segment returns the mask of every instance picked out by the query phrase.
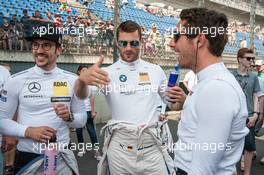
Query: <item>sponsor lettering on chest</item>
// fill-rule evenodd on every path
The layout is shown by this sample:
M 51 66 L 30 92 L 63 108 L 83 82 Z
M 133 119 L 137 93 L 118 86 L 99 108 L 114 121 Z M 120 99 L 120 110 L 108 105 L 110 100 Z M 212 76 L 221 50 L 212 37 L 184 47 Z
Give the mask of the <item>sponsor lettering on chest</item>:
M 151 84 L 149 74 L 146 72 L 140 72 L 139 75 L 139 83 L 137 84 L 142 85 L 150 85 Z
M 53 96 L 65 96 L 69 95 L 68 89 L 68 85 L 67 81 L 54 81 L 53 84 Z

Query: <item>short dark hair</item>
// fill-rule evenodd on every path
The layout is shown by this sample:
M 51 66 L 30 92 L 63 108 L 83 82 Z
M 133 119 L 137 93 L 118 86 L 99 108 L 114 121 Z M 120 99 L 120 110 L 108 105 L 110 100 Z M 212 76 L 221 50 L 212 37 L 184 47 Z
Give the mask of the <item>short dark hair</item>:
M 209 10 L 205 8 L 191 8 L 189 9 L 185 9 L 181 11 L 180 18 L 182 20 L 186 20 L 186 24 L 184 24 L 184 27 L 188 27 L 199 28 L 202 32 L 204 28 L 204 27 L 211 30 L 213 28 L 219 29 L 220 27 L 224 29 L 224 32 L 221 34 L 218 32 L 215 33 L 215 36 L 212 36 L 212 34 L 208 32 L 204 35 L 209 42 L 209 48 L 208 48 L 211 54 L 220 57 L 228 40 L 227 34 L 228 20 L 225 14 L 221 13 L 219 13 L 213 10 Z M 191 38 L 195 38 L 198 34 L 194 35 L 187 35 L 187 37 Z
M 119 38 L 119 33 L 122 32 L 131 33 L 137 31 L 138 31 L 139 37 L 141 41 L 142 34 L 141 33 L 141 29 L 140 25 L 135 22 L 131 20 L 127 20 L 129 21 L 122 22 L 118 27 L 116 33 L 117 41 Z
M 242 48 L 238 50 L 237 55 L 237 59 L 240 58 L 245 57 L 243 56 L 247 53 L 252 54 L 254 54 L 254 51 L 252 49 L 246 48 Z
M 79 66 L 76 73 L 78 74 L 76 75 L 81 75 L 79 73 L 83 68 L 87 68 L 87 66 L 85 65 L 79 65 Z

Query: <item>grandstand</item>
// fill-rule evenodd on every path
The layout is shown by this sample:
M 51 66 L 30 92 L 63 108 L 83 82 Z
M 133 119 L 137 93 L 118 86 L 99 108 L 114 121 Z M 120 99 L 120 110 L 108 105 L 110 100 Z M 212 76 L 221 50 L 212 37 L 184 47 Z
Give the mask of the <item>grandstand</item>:
M 113 24 L 114 12 L 113 4 L 114 0 L 70 0 L 71 11 L 69 12 L 60 10 L 61 2 L 54 0 L 30 0 L 26 1 L 14 0 L 0 0 L 0 9 L 3 15 L 2 20 L 10 21 L 15 13 L 19 22 L 23 14 L 23 10 L 27 8 L 29 16 L 33 16 L 36 10 L 40 11 L 42 18 L 47 19 L 47 11 L 51 12 L 53 15 L 58 14 L 61 16 L 63 25 L 67 24 L 68 17 L 75 19 L 76 15 L 80 19 L 85 18 L 84 13 L 89 11 L 90 15 L 87 24 L 82 24 L 82 26 L 94 27 L 95 35 L 90 34 L 83 38 L 78 37 L 77 35 L 69 37 L 64 41 L 64 53 L 71 54 L 98 55 L 103 52 L 109 56 L 113 49 L 108 49 L 114 44 L 109 44 L 113 39 L 106 38 L 107 22 L 110 24 L 110 30 Z M 146 38 L 146 47 L 143 48 L 143 56 L 150 57 L 153 59 L 163 59 L 163 63 L 172 58 L 174 54 L 165 46 L 170 38 L 172 29 L 179 20 L 178 14 L 183 8 L 197 7 L 197 0 L 120 0 L 120 17 L 121 21 L 130 19 L 135 21 L 141 25 L 145 30 Z M 230 25 L 236 27 L 234 31 L 234 36 L 230 37 L 232 41 L 228 42 L 224 50 L 224 58 L 228 59 L 234 58 L 237 51 L 240 47 L 241 41 L 245 39 L 249 48 L 250 36 L 248 28 L 249 18 L 249 12 L 247 8 L 251 5 L 245 0 L 238 6 L 233 6 L 239 2 L 236 0 L 205 0 L 205 7 L 218 10 L 225 13 L 229 17 Z M 255 34 L 254 42 L 256 55 L 260 57 L 264 57 L 264 13 L 264 7 L 260 0 L 257 6 L 256 25 L 260 28 Z M 157 41 L 149 41 L 149 33 L 155 25 L 160 35 Z M 18 50 L 19 47 L 5 46 L 11 50 Z M 2 39 L 0 42 L 9 42 Z M 81 24 L 83 21 L 77 21 Z
M 32 15 L 33 15 L 36 10 L 39 10 L 44 18 L 47 18 L 46 13 L 48 11 L 53 12 L 51 13 L 58 14 L 58 13 L 62 14 L 63 20 L 66 21 L 67 16 L 69 16 L 77 14 L 79 15 L 80 13 L 78 9 L 79 8 L 72 7 L 72 11 L 70 13 L 64 12 L 60 13 L 62 12 L 59 11 L 60 3 L 51 3 L 50 1 L 42 0 L 44 1 L 38 0 L 29 0 L 25 1 L 15 0 L 0 0 L 0 10 L 3 14 L 5 17 L 9 18 L 14 14 L 16 14 L 17 15 L 19 19 L 23 16 L 23 9 L 27 9 L 29 14 Z
M 80 7 L 82 8 L 85 6 L 72 7 L 71 13 L 63 12 L 59 11 L 60 3 L 53 3 L 48 1 L 42 0 L 43 1 L 35 0 L 24 1 L 14 0 L 0 0 L 0 9 L 5 17 L 9 18 L 14 14 L 16 14 L 19 20 L 23 16 L 22 9 L 28 9 L 29 14 L 33 14 L 38 9 L 41 13 L 43 18 L 47 18 L 46 13 L 48 10 L 54 14 L 61 14 L 63 22 L 67 20 L 67 16 L 80 15 Z M 149 12 L 143 9 L 137 8 L 134 0 L 128 0 L 126 5 L 121 5 L 120 17 L 122 21 L 130 19 L 134 20 L 146 29 L 149 30 L 154 22 L 157 26 L 158 30 L 163 36 L 166 31 L 174 27 L 178 20 L 177 16 L 163 16 L 149 13 Z M 88 4 L 87 9 L 103 21 L 107 21 L 113 19 L 114 14 L 113 9 L 106 6 L 106 0 L 94 0 Z M 235 54 L 239 47 L 239 43 L 244 37 L 249 44 L 250 37 L 248 33 L 236 32 L 236 43 L 237 47 L 227 44 L 224 53 L 229 54 Z M 196 1 L 187 0 L 189 1 L 184 1 L 185 7 L 181 1 L 177 1 L 173 4 L 170 3 L 170 1 L 160 1 L 162 3 L 166 4 L 166 6 L 170 4 L 176 8 L 186 8 L 192 6 L 196 6 Z M 256 47 L 256 51 L 257 55 L 264 56 L 264 49 L 263 42 L 259 38 L 255 37 L 254 43 Z M 225 6 L 224 1 L 215 0 L 211 0 L 207 2 L 209 8 L 216 3 L 222 6 Z M 220 10 L 228 14 L 232 10 L 228 10 L 228 8 L 234 8 L 230 2 L 227 9 L 222 7 L 221 6 Z M 159 2 L 159 1 L 153 1 L 148 0 L 143 2 L 150 4 L 154 2 Z M 75 4 L 83 4 L 85 0 L 80 0 Z M 264 19 L 264 15 L 263 13 L 262 19 Z M 240 15 L 238 13 L 237 17 Z
M 142 9 L 139 9 L 135 7 L 132 0 L 127 1 L 129 4 L 121 8 L 121 19 L 124 20 L 131 19 L 136 21 L 141 25 L 148 29 L 150 29 L 153 23 L 157 24 L 159 32 L 160 30 L 162 35 L 165 33 L 166 29 L 171 28 L 173 28 L 179 19 L 177 17 L 163 16 L 158 16 L 147 12 Z M 88 9 L 92 11 L 95 14 L 104 20 L 114 19 L 113 18 L 113 9 L 110 9 L 106 7 L 104 2 L 100 0 L 94 0 L 88 7 Z M 256 49 L 256 54 L 262 56 L 264 56 L 264 48 L 263 41 L 256 37 L 255 38 L 254 42 Z M 236 35 L 236 40 L 237 46 L 239 46 L 240 41 L 245 37 L 248 44 L 250 40 L 250 36 L 249 33 L 245 33 L 237 32 Z M 234 47 L 233 45 L 227 44 L 224 51 L 225 54 L 235 54 L 239 48 L 240 47 Z M 264 14 L 262 18 L 264 21 Z M 153 2 L 151 1 L 144 1 L 147 2 Z M 192 4 L 194 4 L 194 1 L 192 1 Z M 174 3 L 177 4 L 177 2 Z M 185 8 L 187 8 L 186 5 Z

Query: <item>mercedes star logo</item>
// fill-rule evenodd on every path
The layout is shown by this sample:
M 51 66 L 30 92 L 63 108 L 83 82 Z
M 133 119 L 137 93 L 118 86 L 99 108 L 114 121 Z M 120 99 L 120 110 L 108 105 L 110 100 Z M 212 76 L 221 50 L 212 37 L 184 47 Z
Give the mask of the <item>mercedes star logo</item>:
M 29 91 L 33 93 L 36 93 L 40 91 L 41 89 L 41 87 L 39 83 L 35 82 L 31 82 L 28 86 Z

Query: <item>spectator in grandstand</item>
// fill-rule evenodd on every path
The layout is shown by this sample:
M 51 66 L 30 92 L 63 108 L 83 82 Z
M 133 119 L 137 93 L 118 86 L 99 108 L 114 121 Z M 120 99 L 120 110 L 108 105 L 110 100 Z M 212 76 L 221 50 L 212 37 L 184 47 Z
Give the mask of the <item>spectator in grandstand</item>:
M 52 139 L 57 143 L 58 154 L 57 161 L 57 174 L 79 174 L 76 160 L 72 151 L 67 149 L 70 141 L 69 134 L 69 127 L 76 128 L 84 127 L 87 118 L 83 101 L 77 98 L 73 90 L 73 86 L 77 76 L 71 73 L 58 68 L 56 62 L 61 52 L 61 44 L 59 41 L 60 36 L 50 31 L 41 36 L 36 33 L 26 39 L 32 41 L 32 52 L 36 65 L 28 70 L 19 73 L 9 78 L 5 85 L 0 102 L 0 133 L 9 136 L 14 136 L 19 138 L 15 159 L 15 173 L 28 174 L 43 174 L 43 164 L 38 164 L 38 160 L 43 159 L 43 154 L 46 147 Z M 12 118 L 16 110 L 18 111 L 17 116 L 17 122 L 13 121 Z
M 236 31 L 233 29 L 231 29 L 230 35 L 228 37 L 228 41 L 231 46 L 236 47 L 237 46 L 236 41 Z
M 93 25 L 92 26 L 90 22 L 87 23 L 87 28 L 85 29 L 86 31 L 86 36 L 88 37 L 85 37 L 85 42 L 88 44 L 87 49 L 88 49 L 87 52 L 90 53 L 92 52 L 92 48 L 96 46 L 95 45 L 96 31 Z
M 85 106 L 87 114 L 87 118 L 86 127 L 87 131 L 90 136 L 91 143 L 92 143 L 94 151 L 95 151 L 94 156 L 94 158 L 98 160 L 98 162 L 101 158 L 101 155 L 98 149 L 96 149 L 96 147 L 99 148 L 99 144 L 96 133 L 95 125 L 94 121 L 96 116 L 96 112 L 94 110 L 94 96 L 90 96 L 89 98 L 85 99 Z M 83 128 L 77 128 L 76 131 L 78 142 L 79 143 L 84 143 L 83 132 Z M 79 65 L 77 72 L 77 75 L 80 75 L 81 70 L 86 66 Z M 80 151 L 76 154 L 80 157 L 82 157 L 85 153 L 85 151 Z
M 263 42 L 264 45 L 264 29 L 263 29 L 260 35 L 260 38 Z
M 22 35 L 21 37 L 21 32 L 23 32 L 23 31 L 21 27 L 21 23 L 17 20 L 17 16 L 15 13 L 12 17 L 12 19 L 10 21 L 10 29 L 8 34 L 8 38 L 10 43 L 9 44 L 9 50 L 12 50 L 14 48 L 16 51 L 19 48 L 23 47 L 23 42 L 20 42 L 23 40 L 20 38 L 24 36 Z
M 240 48 L 247 48 L 247 42 L 246 38 L 242 38 L 244 39 L 240 39 Z
M 141 47 L 142 55 L 145 55 L 146 49 L 146 43 L 148 38 L 148 34 L 143 26 L 141 26 L 141 31 L 142 39 L 142 43 Z
M 179 23 L 177 25 L 177 29 L 174 33 L 174 38 L 171 42 L 172 48 L 179 53 L 179 64 L 181 68 L 185 68 L 193 70 L 197 74 L 198 84 L 192 89 L 193 93 L 190 93 L 184 103 L 184 107 L 181 113 L 181 119 L 178 126 L 178 139 L 175 150 L 175 164 L 177 168 L 177 175 L 213 175 L 234 174 L 236 171 L 236 164 L 242 154 L 244 139 L 248 131 L 246 124 L 247 113 L 245 96 L 239 85 L 234 77 L 227 69 L 221 60 L 221 56 L 227 41 L 227 32 L 219 33 L 214 37 L 211 33 L 207 34 L 201 31 L 213 27 L 227 29 L 228 25 L 228 21 L 225 14 L 203 8 L 193 8 L 182 10 Z M 205 145 L 214 145 L 214 149 L 202 146 Z M 191 29 L 199 28 L 201 33 L 196 32 Z M 167 95 L 174 95 L 169 90 Z M 183 27 L 187 28 L 185 31 Z
M 120 59 L 115 63 L 107 68 L 106 72 L 99 68 L 103 61 L 102 57 L 94 66 L 81 72 L 79 80 L 75 89 L 78 95 L 86 98 L 87 93 L 92 93 L 92 87 L 89 87 L 87 91 L 85 84 L 99 86 L 104 85 L 103 90 L 101 90 L 105 95 L 112 112 L 112 118 L 105 127 L 105 134 L 104 155 L 98 166 L 98 174 L 103 175 L 108 171 L 112 174 L 149 174 L 153 175 L 174 174 L 175 172 L 172 160 L 168 154 L 166 146 L 162 146 L 160 134 L 163 123 L 158 123 L 160 114 L 157 108 L 158 100 L 157 96 L 160 96 L 163 100 L 167 102 L 164 95 L 167 84 L 166 77 L 162 69 L 157 65 L 151 64 L 140 59 L 139 57 L 141 41 L 141 27 L 136 23 L 132 21 L 125 21 L 118 26 L 116 34 L 117 36 L 116 43 L 120 53 Z M 185 93 L 178 87 L 180 95 L 185 99 Z M 108 161 L 109 167 L 103 166 Z M 169 106 L 173 104 L 168 102 Z M 123 87 L 120 89 L 115 87 Z
M 165 53 L 171 52 L 171 47 L 169 45 L 172 38 L 172 36 L 170 35 L 165 35 L 165 44 L 164 42 L 165 49 Z
M 5 99 L 3 95 L 2 97 L 2 93 L 4 96 L 3 92 L 4 93 L 2 90 L 4 86 L 5 82 L 6 82 L 10 75 L 10 73 L 4 66 L 0 65 L 0 101 L 4 101 Z M 3 175 L 4 160 L 3 157 L 3 150 L 4 150 L 2 146 L 3 146 L 2 143 L 2 136 L 0 133 L 0 149 L 1 147 L 0 152 L 0 175 Z
M 97 53 L 101 53 L 102 51 L 103 46 L 104 46 L 106 33 L 105 22 L 100 20 L 98 20 L 96 24 L 96 28 L 98 32 L 96 38 L 96 49 Z
M 164 37 L 164 41 L 165 53 L 167 53 L 172 51 L 170 45 L 171 39 L 173 38 L 172 31 L 172 27 L 171 29 L 170 27 L 166 29 Z
M 42 22 L 43 17 L 41 16 L 43 15 L 41 15 L 39 10 L 36 10 L 34 14 L 31 18 L 32 21 L 36 21 L 39 22 L 37 23 Z
M 148 41 L 150 41 L 151 45 L 152 48 L 154 48 L 152 49 L 156 51 L 157 50 L 156 46 L 157 48 L 156 41 L 158 41 L 160 39 L 160 35 L 158 30 L 157 29 L 157 25 L 154 23 L 153 22 L 151 29 L 150 33 L 149 31 Z
M 4 26 L 0 26 L 0 38 L 1 50 L 2 48 L 6 50 L 5 46 L 6 48 L 6 38 L 5 40 L 6 36 L 6 33 L 3 27 Z
M 10 26 L 7 20 L 8 19 L 4 19 L 3 21 L 3 25 L 1 27 L 1 38 L 3 45 L 3 49 L 6 50 L 7 50 L 8 46 L 8 31 L 10 30 Z
M 92 18 L 91 14 L 88 9 L 83 15 L 83 19 L 84 18 L 87 20 L 93 19 Z
M 155 38 L 153 38 L 154 42 L 155 48 L 156 53 L 159 53 L 159 50 L 160 52 L 163 44 L 163 42 L 162 37 L 158 31 Z
M 60 14 L 55 14 L 55 22 L 54 22 L 56 27 L 62 27 L 63 26 L 63 22 Z
M 240 85 L 243 91 L 246 96 L 248 113 L 247 114 L 247 128 L 248 126 L 250 132 L 248 134 L 245 139 L 244 154 L 241 161 L 241 170 L 244 170 L 244 174 L 246 175 L 250 175 L 251 174 L 251 170 L 252 160 L 254 153 L 255 150 L 256 152 L 255 135 L 255 131 L 254 127 L 259 115 L 259 109 L 258 98 L 257 94 L 260 90 L 259 82 L 257 77 L 255 74 L 251 73 L 251 67 L 252 65 L 253 67 L 255 58 L 253 50 L 247 48 L 243 48 L 238 51 L 237 56 L 238 65 L 238 69 L 232 72 L 235 77 Z
M 197 77 L 195 73 L 191 70 L 188 72 L 187 72 L 184 78 L 183 83 L 184 84 L 188 91 L 189 92 L 191 92 L 193 88 L 193 85 L 194 87 L 197 83 Z
M 17 19 L 17 15 L 15 14 L 11 16 L 13 17 L 12 18 L 9 23 L 10 23 L 10 24 L 13 28 L 16 27 L 19 22 Z
M 31 20 L 30 22 L 31 17 L 28 14 L 28 12 L 25 8 L 23 11 L 23 15 L 20 20 L 21 25 L 22 23 L 23 33 L 23 45 L 25 45 L 27 51 L 29 51 L 30 47 L 29 45 L 31 44 L 24 38 L 30 35 L 32 31 L 31 26 Z
M 66 27 L 70 28 L 68 29 L 73 29 L 74 26 L 75 28 L 75 23 L 72 18 L 72 16 L 68 16 L 67 19 L 67 20 L 64 24 L 63 26 Z
M 8 47 L 10 51 L 14 49 L 14 47 L 16 51 L 17 48 L 15 46 L 17 43 L 18 42 L 17 39 L 16 27 L 11 25 L 10 24 L 10 28 L 9 28 L 7 36 L 8 36 Z
M 25 41 L 24 37 L 24 33 L 22 25 L 19 21 L 16 28 L 16 38 L 15 49 L 18 49 L 19 47 L 20 51 L 23 51 L 24 47 L 24 39 Z
M 55 19 L 53 15 L 50 11 L 47 11 L 46 13 L 47 19 L 50 23 L 54 23 L 55 21 Z
M 106 34 L 105 32 L 106 39 L 107 55 L 111 55 L 113 50 L 114 34 L 114 25 L 110 22 L 112 21 L 108 21 L 106 24 Z

